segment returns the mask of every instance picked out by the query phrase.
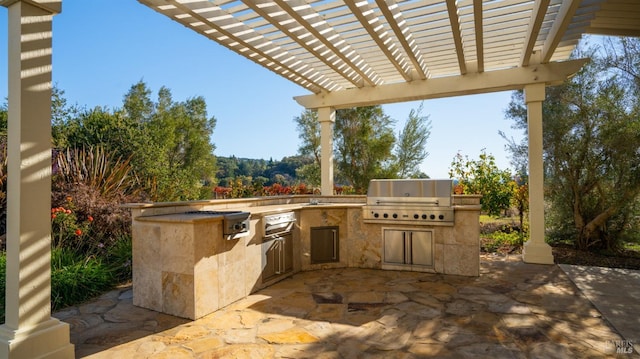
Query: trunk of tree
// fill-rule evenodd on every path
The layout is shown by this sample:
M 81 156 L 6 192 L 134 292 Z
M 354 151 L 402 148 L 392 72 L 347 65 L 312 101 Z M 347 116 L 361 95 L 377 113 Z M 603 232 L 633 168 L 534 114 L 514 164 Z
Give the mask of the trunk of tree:
M 601 237 L 607 221 L 618 209 L 617 207 L 613 206 L 606 209 L 591 220 L 587 222 L 581 215 L 576 214 L 576 217 L 579 217 L 579 222 L 576 218 L 576 227 L 578 231 L 578 238 L 576 242 L 578 249 L 587 250 L 603 240 Z M 586 224 L 578 228 L 578 223 L 584 224 L 586 221 Z

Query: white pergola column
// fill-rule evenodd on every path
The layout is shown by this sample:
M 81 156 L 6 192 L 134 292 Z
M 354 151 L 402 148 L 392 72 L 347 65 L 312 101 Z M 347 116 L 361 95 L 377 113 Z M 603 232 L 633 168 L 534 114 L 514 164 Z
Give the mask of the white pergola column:
M 333 126 L 335 122 L 335 109 L 330 107 L 318 108 L 318 118 L 321 128 L 321 194 L 329 196 L 333 195 L 334 183 L 333 158 L 334 160 L 333 149 Z
M 74 347 L 70 344 L 69 325 L 51 317 L 51 231 L 50 216 L 51 194 L 51 79 L 52 25 L 53 15 L 61 11 L 61 0 L 0 0 L 0 5 L 8 7 L 8 83 L 9 102 L 8 107 L 8 170 L 6 302 L 5 313 L 5 324 L 0 327 L 0 358 L 74 358 Z
M 545 98 L 545 84 L 526 85 L 524 89 L 525 97 L 525 102 L 527 106 L 529 151 L 528 155 L 529 167 L 529 225 L 530 239 L 524 244 L 523 253 L 523 260 L 528 263 L 545 264 L 553 264 L 554 260 L 551 248 L 544 240 L 545 234 L 544 207 L 544 179 L 543 156 L 543 135 L 542 112 L 542 103 Z

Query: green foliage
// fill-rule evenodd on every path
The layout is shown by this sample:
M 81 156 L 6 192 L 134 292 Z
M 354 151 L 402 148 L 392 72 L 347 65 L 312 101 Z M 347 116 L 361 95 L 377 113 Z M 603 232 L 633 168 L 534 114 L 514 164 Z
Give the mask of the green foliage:
M 158 93 L 158 99 L 155 104 L 151 99 L 151 91 L 143 81 L 134 84 L 125 96 L 122 110 L 112 111 L 98 107 L 88 111 L 66 110 L 64 99 L 58 99 L 56 107 L 60 109 L 53 119 L 54 144 L 63 150 L 100 147 L 114 158 L 121 158 L 123 162 L 128 162 L 140 180 L 147 195 L 156 201 L 165 201 L 199 199 L 210 191 L 203 191 L 201 187 L 208 186 L 212 188 L 215 183 L 215 158 L 213 154 L 214 146 L 210 142 L 210 137 L 215 127 L 215 118 L 207 118 L 206 105 L 203 97 L 195 97 L 182 102 L 173 101 L 169 90 L 163 86 Z
M 459 152 L 452 162 L 449 174 L 452 178 L 457 178 L 459 185 L 463 187 L 464 194 L 482 194 L 481 200 L 482 210 L 487 214 L 496 216 L 510 207 L 513 191 L 511 183 L 511 173 L 507 170 L 500 170 L 495 163 L 495 158 L 492 154 L 487 154 L 483 148 L 478 160 L 470 160 L 468 156 L 463 157 Z
M 124 283 L 130 281 L 132 277 L 132 240 L 130 234 L 125 234 L 114 238 L 113 242 L 109 247 L 104 261 L 109 268 L 109 270 L 113 279 L 112 283 Z
M 134 85 L 125 98 L 125 116 L 141 128 L 142 138 L 146 141 L 137 148 L 138 158 L 135 162 L 137 173 L 148 180 L 152 201 L 170 201 L 199 199 L 202 186 L 212 186 L 215 181 L 215 164 L 214 147 L 209 140 L 216 123 L 215 118 L 207 118 L 206 103 L 202 97 L 191 98 L 184 102 L 173 102 L 169 89 L 162 87 L 158 93 L 158 101 L 154 104 L 149 97 L 150 91 L 143 82 Z
M 422 105 L 419 109 L 410 111 L 408 120 L 397 139 L 392 131 L 394 120 L 385 114 L 380 106 L 365 107 L 337 110 L 334 128 L 335 177 L 336 183 L 346 183 L 356 193 L 365 193 L 372 178 L 428 177 L 419 171 L 418 166 L 428 154 L 425 149 L 426 142 L 430 134 L 430 122 L 427 116 L 421 116 Z M 302 143 L 298 150 L 301 155 L 310 158 L 312 162 L 298 167 L 296 174 L 300 179 L 314 186 L 320 186 L 321 133 L 317 112 L 307 110 L 295 119 Z
M 302 156 L 294 156 L 284 157 L 281 161 L 239 158 L 234 156 L 230 157 L 216 157 L 218 168 L 217 175 L 218 181 L 218 185 L 222 187 L 232 187 L 237 178 L 242 178 L 245 186 L 251 185 L 257 190 L 263 187 L 278 183 L 285 186 L 292 186 L 301 181 L 309 182 L 298 176 L 298 169 L 310 164 L 313 165 L 310 158 Z
M 513 194 L 511 200 L 512 205 L 518 212 L 520 227 L 523 228 L 524 226 L 524 217 L 525 213 L 529 211 L 529 188 L 526 180 L 521 177 L 517 177 L 517 181 L 511 181 L 510 183 Z
M 297 128 L 299 132 L 300 143 L 299 154 L 310 157 L 317 166 L 320 166 L 321 150 L 321 133 L 320 124 L 317 111 L 307 109 L 298 117 L 294 118 L 294 120 L 297 124 Z
M 487 235 L 483 235 L 482 247 L 485 252 L 496 252 L 501 249 L 507 247 L 512 249 L 515 248 L 521 248 L 523 244 L 524 238 L 523 234 L 517 231 L 505 232 L 501 231 L 497 231 Z
M 81 111 L 75 106 L 69 106 L 66 99 L 64 97 L 64 91 L 56 86 L 52 86 L 51 109 L 51 116 L 52 134 L 54 147 L 61 148 L 65 148 L 69 146 L 69 141 L 68 137 L 73 126 L 69 126 L 75 117 L 76 118 Z
M 72 209 L 61 207 L 52 208 L 51 215 L 51 243 L 53 248 L 64 248 L 71 249 L 76 252 L 83 253 L 92 253 L 94 249 L 91 241 L 85 240 L 90 237 L 90 225 L 94 217 L 89 217 L 83 221 L 79 221 Z M 68 207 L 72 206 L 71 200 Z
M 64 307 L 82 302 L 95 296 L 112 287 L 113 280 L 110 269 L 99 259 L 95 257 L 87 257 L 83 255 L 66 248 L 53 248 L 51 253 L 52 257 L 51 262 L 52 267 L 51 272 L 51 291 L 52 309 L 56 310 Z
M 82 148 L 69 148 L 64 151 L 58 152 L 55 158 L 55 172 L 56 180 L 77 184 L 82 183 L 90 187 L 99 189 L 102 196 L 108 198 L 112 198 L 119 194 L 137 194 L 140 190 L 140 184 L 138 179 L 133 172 L 130 160 L 113 159 L 102 146 L 97 146 L 86 149 Z
M 296 170 L 296 177 L 302 181 L 308 183 L 310 186 L 319 188 L 321 185 L 321 167 L 316 162 L 304 165 Z
M 430 135 L 431 122 L 427 116 L 421 116 L 423 107 L 422 102 L 417 110 L 413 109 L 410 112 L 409 117 L 403 129 L 398 136 L 398 141 L 394 152 L 396 160 L 395 165 L 397 168 L 397 174 L 399 178 L 422 177 L 419 166 L 429 154 L 426 150 L 427 141 Z
M 366 193 L 369 181 L 374 178 L 393 178 L 395 174 L 390 166 L 392 158 L 391 151 L 395 141 L 392 125 L 394 121 L 382 111 L 381 105 L 366 107 L 336 110 L 335 137 L 334 142 L 336 157 L 336 167 L 346 183 L 354 187 L 357 193 Z
M 562 85 L 548 88 L 545 101 L 543 105 L 545 174 L 547 195 L 550 204 L 547 218 L 551 239 L 555 241 L 570 241 L 580 249 L 613 250 L 621 247 L 621 239 L 630 233 L 639 231 L 637 212 L 640 189 L 640 106 L 639 92 L 632 81 L 625 80 L 625 75 L 611 67 L 610 63 L 599 58 L 596 51 L 592 49 L 585 51 L 578 48 L 577 57 L 590 57 L 594 60 L 584 66 L 580 72 Z M 515 93 L 506 115 L 516 121 L 516 126 L 526 130 L 526 113 L 522 93 Z M 627 58 L 625 62 L 638 63 L 640 52 L 627 47 L 623 52 Z M 517 148 L 527 148 L 524 143 Z
M 133 158 L 134 165 L 140 165 L 142 152 L 138 152 L 148 140 L 138 125 L 129 118 L 125 117 L 122 113 L 114 113 L 104 108 L 96 107 L 93 109 L 82 112 L 71 118 L 53 123 L 54 145 L 60 149 L 73 149 L 101 147 L 113 158 L 120 158 L 124 159 Z

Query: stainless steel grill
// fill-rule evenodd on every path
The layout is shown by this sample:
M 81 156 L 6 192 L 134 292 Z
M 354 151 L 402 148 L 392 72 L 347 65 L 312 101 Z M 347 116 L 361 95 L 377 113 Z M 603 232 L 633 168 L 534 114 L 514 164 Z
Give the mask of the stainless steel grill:
M 439 179 L 375 179 L 370 181 L 367 194 L 367 201 L 363 209 L 363 219 L 365 223 L 408 223 L 419 224 L 454 223 L 454 211 L 452 205 L 452 181 Z

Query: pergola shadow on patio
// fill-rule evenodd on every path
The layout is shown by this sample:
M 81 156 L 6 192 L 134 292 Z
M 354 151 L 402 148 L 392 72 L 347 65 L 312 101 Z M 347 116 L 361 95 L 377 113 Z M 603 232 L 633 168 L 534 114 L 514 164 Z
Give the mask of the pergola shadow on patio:
M 520 256 L 507 257 L 483 256 L 480 278 L 411 272 L 364 269 L 336 269 L 302 272 L 195 321 L 187 321 L 131 306 L 130 290 L 117 291 L 94 302 L 61 312 L 55 315 L 71 325 L 71 341 L 75 345 L 77 357 L 106 358 L 120 357 L 195 358 L 236 358 L 240 357 L 273 358 L 292 357 L 296 358 L 457 357 L 499 358 L 506 357 L 583 358 L 613 356 L 624 341 L 559 266 L 546 266 L 523 263 Z

